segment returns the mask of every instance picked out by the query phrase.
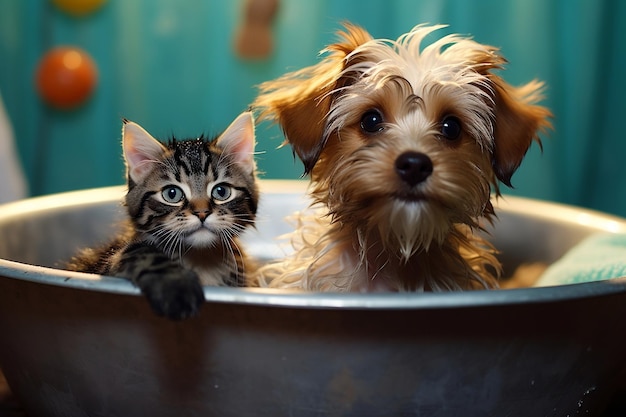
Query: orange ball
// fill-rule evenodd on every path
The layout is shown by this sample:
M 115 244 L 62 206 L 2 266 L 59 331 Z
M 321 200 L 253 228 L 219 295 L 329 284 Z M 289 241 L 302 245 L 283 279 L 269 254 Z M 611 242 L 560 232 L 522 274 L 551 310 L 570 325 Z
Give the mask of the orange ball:
M 36 74 L 36 81 L 37 89 L 44 101 L 57 108 L 66 109 L 75 107 L 83 103 L 93 92 L 97 84 L 98 75 L 95 63 L 87 53 L 77 48 L 69 47 L 57 47 L 46 53 L 39 63 Z

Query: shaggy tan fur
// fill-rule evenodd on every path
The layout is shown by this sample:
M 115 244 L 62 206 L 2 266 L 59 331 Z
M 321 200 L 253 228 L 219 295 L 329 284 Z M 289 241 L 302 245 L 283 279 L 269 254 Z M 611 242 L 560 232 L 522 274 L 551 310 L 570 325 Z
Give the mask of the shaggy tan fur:
M 253 105 L 264 119 L 272 120 L 281 126 L 289 143 L 311 177 L 310 193 L 318 209 L 301 217 L 293 238 L 295 254 L 260 269 L 257 278 L 262 286 L 323 291 L 409 291 L 496 288 L 500 266 L 489 243 L 473 233 L 486 221 L 491 222 L 494 216 L 490 193 L 499 194 L 499 181 L 508 185 L 533 140 L 539 142 L 538 132 L 550 126 L 550 111 L 535 103 L 541 99 L 542 83 L 535 81 L 514 88 L 493 72 L 506 62 L 497 49 L 456 35 L 446 35 L 426 46 L 423 39 L 443 26 L 418 26 L 395 41 L 374 39 L 364 29 L 348 24 L 339 41 L 326 49 L 324 58 L 318 64 L 262 84 L 260 94 Z M 420 182 L 408 181 L 398 172 L 402 155 L 417 155 L 430 161 L 432 170 Z M 449 123 L 460 124 L 460 133 L 451 138 L 446 136 Z M 367 126 L 372 120 L 381 122 L 372 128 Z

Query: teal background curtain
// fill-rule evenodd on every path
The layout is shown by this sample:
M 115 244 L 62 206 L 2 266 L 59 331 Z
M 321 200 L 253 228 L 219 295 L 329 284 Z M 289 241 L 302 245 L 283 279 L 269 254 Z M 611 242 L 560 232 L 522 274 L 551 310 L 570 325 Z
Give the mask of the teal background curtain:
M 499 46 L 509 62 L 504 78 L 515 85 L 537 78 L 547 83 L 545 104 L 555 113 L 553 133 L 543 138 L 543 152 L 535 145 L 512 180 L 516 189 L 505 192 L 582 206 L 626 216 L 626 134 L 622 122 L 626 120 L 626 1 L 614 0 L 343 0 L 282 0 L 273 27 L 276 48 L 270 57 L 261 61 L 248 61 L 238 58 L 233 49 L 233 35 L 242 17 L 243 1 L 193 0 L 108 0 L 99 11 L 81 18 L 70 17 L 45 0 L 1 0 L 0 5 L 0 91 L 13 126 L 20 158 L 33 195 L 124 183 L 120 143 L 121 117 L 140 123 L 156 137 L 187 136 L 219 132 L 254 99 L 256 84 L 318 61 L 317 52 L 332 40 L 344 19 L 362 25 L 375 37 L 395 38 L 420 23 L 444 23 L 450 25 L 445 31 L 471 35 L 479 42 Z M 51 46 L 72 45 L 85 49 L 97 63 L 100 77 L 96 94 L 84 105 L 72 111 L 57 111 L 42 103 L 36 93 L 33 80 L 38 60 Z M 279 129 L 262 124 L 258 129 L 259 166 L 265 178 L 299 178 L 302 170 L 288 148 L 276 149 L 282 140 Z

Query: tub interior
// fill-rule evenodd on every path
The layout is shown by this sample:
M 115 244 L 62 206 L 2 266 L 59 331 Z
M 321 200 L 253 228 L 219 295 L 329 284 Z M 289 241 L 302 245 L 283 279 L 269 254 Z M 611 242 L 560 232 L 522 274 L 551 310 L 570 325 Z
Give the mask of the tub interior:
M 116 233 L 126 215 L 122 202 L 125 191 L 123 186 L 67 193 L 27 200 L 4 206 L 0 213 L 0 258 L 21 263 L 54 268 L 58 268 L 80 248 L 103 244 Z M 550 264 L 559 258 L 569 249 L 589 234 L 600 232 L 626 232 L 626 223 L 621 219 L 581 209 L 510 196 L 505 196 L 497 200 L 496 209 L 497 218 L 493 225 L 485 225 L 485 236 L 493 243 L 500 253 L 498 257 L 503 264 L 505 277 L 521 264 L 539 262 Z M 250 229 L 243 237 L 244 246 L 248 254 L 263 261 L 278 258 L 289 252 L 288 238 L 279 239 L 292 230 L 293 221 L 287 220 L 296 211 L 305 209 L 309 204 L 306 194 L 306 183 L 302 181 L 270 181 L 262 181 L 262 194 L 255 229 Z

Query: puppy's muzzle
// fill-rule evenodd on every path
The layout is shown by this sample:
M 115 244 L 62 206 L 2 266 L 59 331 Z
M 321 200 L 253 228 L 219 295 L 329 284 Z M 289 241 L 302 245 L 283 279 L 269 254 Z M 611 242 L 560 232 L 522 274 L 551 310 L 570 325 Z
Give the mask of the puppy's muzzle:
M 410 186 L 414 186 L 422 182 L 432 174 L 433 170 L 433 165 L 431 159 L 425 154 L 411 151 L 402 154 L 395 160 L 395 169 L 397 174 L 404 182 Z

